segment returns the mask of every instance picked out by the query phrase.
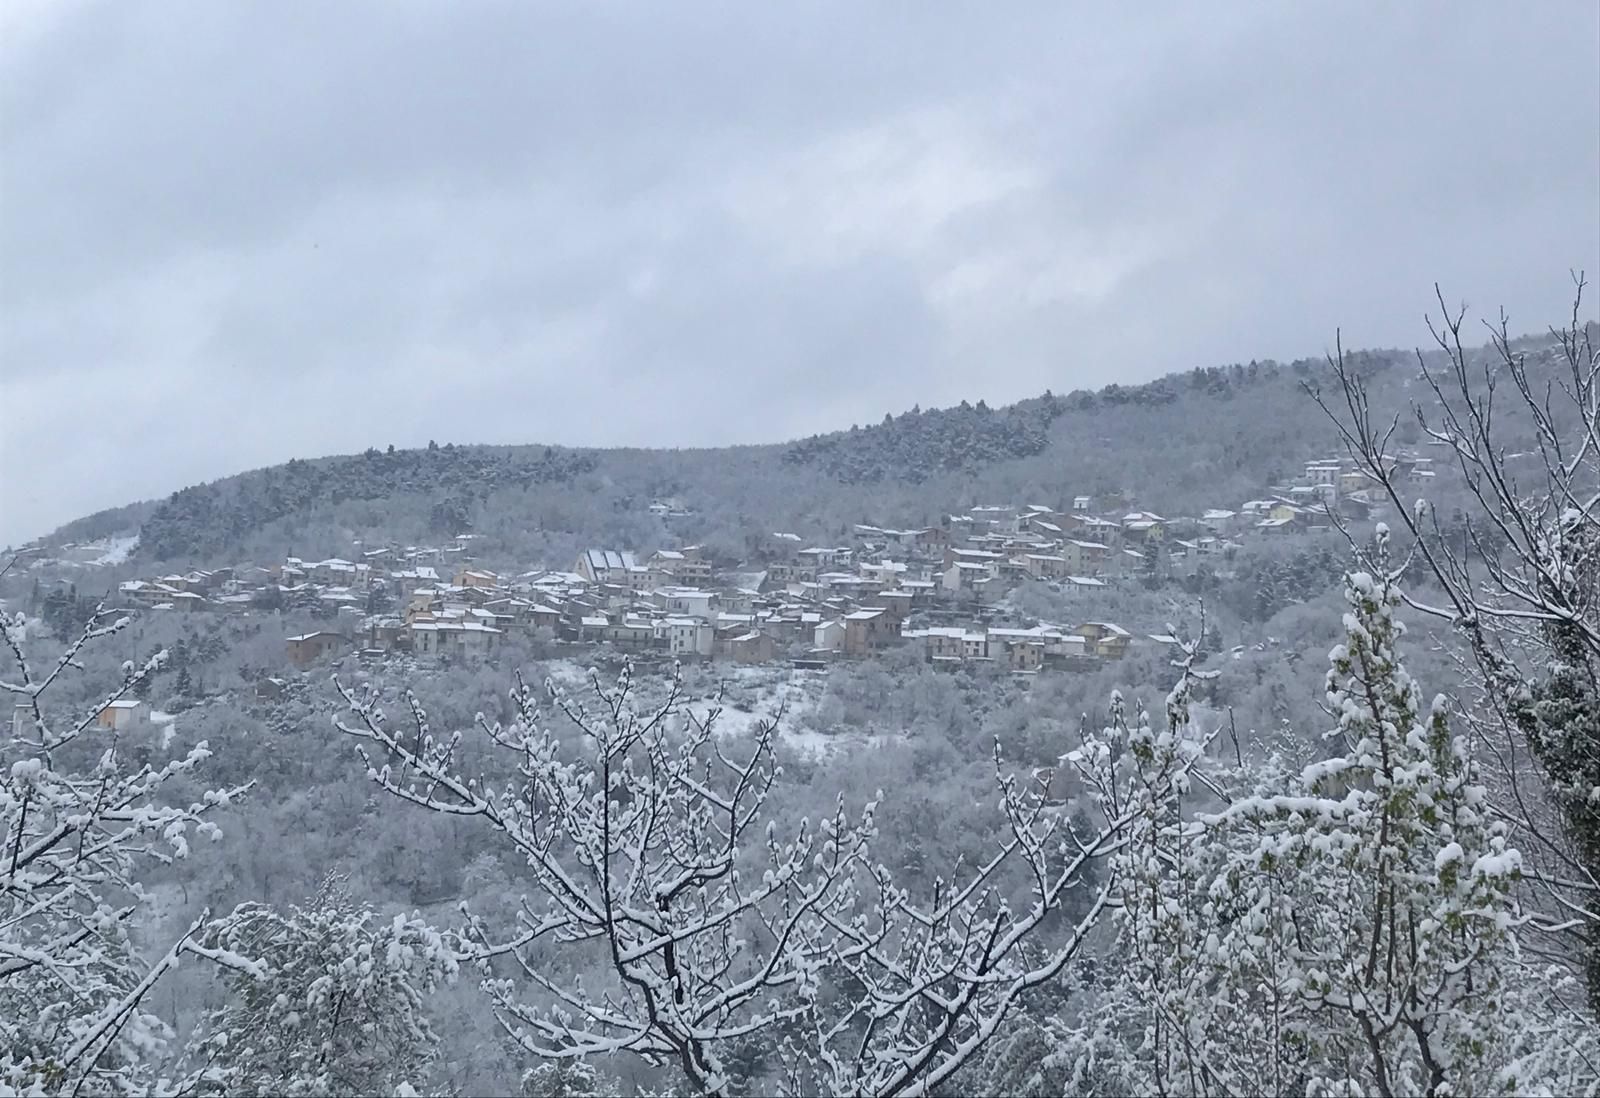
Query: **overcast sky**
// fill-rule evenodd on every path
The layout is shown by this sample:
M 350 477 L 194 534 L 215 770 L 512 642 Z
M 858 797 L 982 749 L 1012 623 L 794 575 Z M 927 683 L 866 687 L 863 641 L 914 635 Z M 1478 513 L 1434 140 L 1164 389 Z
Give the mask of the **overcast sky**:
M 1355 346 L 1414 345 L 1437 278 L 1451 295 L 1535 331 L 1563 314 L 1572 266 L 1600 267 L 1600 27 L 1594 0 L 1506 4 L 1285 4 L 1089 5 L 355 3 L 7 3 L 0 5 L 0 542 L 30 538 L 78 515 L 288 458 L 439 441 L 686 445 L 778 440 L 980 396 L 992 403 L 1240 360 L 1320 354 L 1340 325 Z

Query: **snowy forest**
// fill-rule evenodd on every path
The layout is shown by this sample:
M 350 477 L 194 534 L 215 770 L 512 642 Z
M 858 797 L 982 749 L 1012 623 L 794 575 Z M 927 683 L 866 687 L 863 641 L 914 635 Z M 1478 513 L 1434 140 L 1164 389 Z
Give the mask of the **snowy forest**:
M 345 658 L 300 674 L 270 674 L 288 632 L 277 607 L 225 622 L 130 610 L 87 589 L 41 588 L 26 552 L 0 563 L 6 606 L 0 696 L 11 702 L 0 779 L 0 1092 L 25 1094 L 300 1095 L 1315 1095 L 1600 1094 L 1600 351 L 1579 307 L 1545 336 L 1515 338 L 1501 323 L 1480 348 L 1462 311 L 1442 311 L 1427 353 L 1345 354 L 1293 367 L 1254 364 L 991 408 L 916 409 L 867 428 L 730 454 L 433 447 L 291 463 L 74 524 L 58 542 L 139 529 L 130 561 L 218 562 L 330 540 L 480 532 L 487 551 L 542 556 L 630 538 L 644 497 L 688 496 L 688 531 L 732 559 L 779 522 L 831 533 L 873 498 L 905 521 L 930 520 L 942 494 L 1129 490 L 1142 506 L 1179 509 L 1226 477 L 1263 484 L 1331 445 L 1368 480 L 1380 506 L 1309 541 L 1251 547 L 1204 574 L 1140 578 L 1128 612 L 1173 617 L 1167 645 L 1051 677 L 937 668 L 904 647 L 818 669 L 569 657 L 541 642 L 433 667 Z M 1430 446 L 1452 478 L 1432 496 L 1396 471 L 1399 445 Z M 156 698 L 164 718 L 123 729 L 102 719 L 121 702 Z M 1097 442 L 1134 423 L 1143 468 Z M 1245 409 L 1233 430 L 1216 428 L 1221 404 Z

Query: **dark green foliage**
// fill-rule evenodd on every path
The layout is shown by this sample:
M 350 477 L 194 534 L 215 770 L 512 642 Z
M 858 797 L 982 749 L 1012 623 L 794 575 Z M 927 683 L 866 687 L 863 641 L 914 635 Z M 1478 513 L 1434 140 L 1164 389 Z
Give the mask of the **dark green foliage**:
M 69 522 L 52 533 L 49 540 L 55 544 L 92 541 L 120 534 L 139 526 L 158 506 L 158 501 L 142 501 L 120 507 L 103 510 Z
M 543 448 L 431 447 L 427 450 L 369 451 L 361 455 L 291 462 L 225 480 L 183 489 L 159 505 L 141 527 L 140 555 L 154 560 L 224 554 L 249 534 L 274 521 L 312 506 L 384 499 L 412 492 L 444 497 L 435 519 L 453 527 L 448 534 L 463 530 L 468 501 L 495 489 L 565 481 L 593 469 L 595 459 L 587 454 Z
M 1239 555 L 1235 562 L 1233 578 L 1220 585 L 1220 599 L 1225 606 L 1246 622 L 1265 622 L 1287 606 L 1320 595 L 1339 579 L 1349 560 L 1349 550 L 1341 538 L 1329 537 L 1308 542 L 1298 541 L 1292 545 L 1260 544 Z
M 97 604 L 96 599 L 80 595 L 75 585 L 55 587 L 42 599 L 40 615 L 56 636 L 64 638 L 80 633 L 93 615 Z
M 368 614 L 382 614 L 391 611 L 394 606 L 394 598 L 383 584 L 379 583 L 373 586 L 368 594 L 366 608 Z
M 252 599 L 252 607 L 263 610 L 281 610 L 285 604 L 282 589 L 276 585 L 269 585 L 258 590 Z
M 964 402 L 956 408 L 923 412 L 914 410 L 895 419 L 889 414 L 879 426 L 820 436 L 793 443 L 783 453 L 784 462 L 818 466 L 835 479 L 848 483 L 890 480 L 921 483 L 937 473 L 971 469 L 995 462 L 1038 454 L 1049 445 L 1048 427 L 1065 408 L 1061 401 L 1049 396 L 1017 403 L 996 414 L 981 400 L 975 408 Z
M 1547 777 L 1576 860 L 1592 878 L 1600 877 L 1600 788 L 1600 666 L 1584 631 L 1589 622 L 1551 618 L 1540 625 L 1549 662 L 1530 683 L 1509 686 L 1510 711 Z M 1576 591 L 1600 592 L 1600 540 L 1595 527 L 1574 522 L 1556 554 L 1560 565 L 1577 579 Z M 1600 938 L 1591 925 L 1586 935 L 1584 963 L 1592 1004 L 1600 1010 Z

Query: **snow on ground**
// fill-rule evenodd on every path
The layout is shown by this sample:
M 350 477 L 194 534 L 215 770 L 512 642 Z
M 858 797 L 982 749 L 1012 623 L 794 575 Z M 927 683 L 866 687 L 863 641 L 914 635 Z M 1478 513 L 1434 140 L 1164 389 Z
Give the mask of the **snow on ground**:
M 735 667 L 726 678 L 730 693 L 736 697 L 755 695 L 745 709 L 736 708 L 726 700 L 717 722 L 718 731 L 726 735 L 753 730 L 760 721 L 778 719 L 779 740 L 789 749 L 819 761 L 848 749 L 890 742 L 904 736 L 891 733 L 871 734 L 825 730 L 815 726 L 814 715 L 824 691 L 825 675 L 799 670 L 775 672 L 771 667 Z
M 106 547 L 104 554 L 86 563 L 96 566 L 108 566 L 119 565 L 125 562 L 139 543 L 139 534 L 134 534 L 110 539 L 105 543 Z
M 890 741 L 898 736 L 827 732 L 813 727 L 810 721 L 824 690 L 824 676 L 817 673 L 770 666 L 717 663 L 685 667 L 686 706 L 700 718 L 720 705 L 715 726 L 719 735 L 734 736 L 753 733 L 760 722 L 778 719 L 779 738 L 787 748 L 819 760 L 848 748 Z M 572 695 L 582 696 L 590 690 L 588 667 L 574 660 L 556 660 L 545 665 L 546 676 Z M 664 689 L 664 677 L 651 671 L 637 675 L 635 685 L 641 703 L 658 696 L 657 688 Z M 615 679 L 602 673 L 602 685 L 611 686 Z M 719 704 L 715 696 L 719 685 L 723 693 Z
M 170 744 L 176 732 L 176 715 L 158 710 L 152 710 L 149 719 L 151 724 L 163 726 L 160 743 L 161 749 L 166 749 Z

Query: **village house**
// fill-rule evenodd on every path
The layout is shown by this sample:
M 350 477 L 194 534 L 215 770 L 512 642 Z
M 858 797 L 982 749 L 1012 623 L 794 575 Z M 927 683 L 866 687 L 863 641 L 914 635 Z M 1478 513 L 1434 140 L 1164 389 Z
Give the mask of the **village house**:
M 665 587 L 652 592 L 650 596 L 652 602 L 671 615 L 709 618 L 716 611 L 720 600 L 715 592 L 686 587 Z
M 1059 590 L 1076 600 L 1093 599 L 1104 595 L 1109 588 L 1107 581 L 1097 576 L 1065 576 L 1060 582 Z
M 375 618 L 368 623 L 367 636 L 367 648 L 388 652 L 403 647 L 409 647 L 410 635 L 406 622 L 400 618 Z
M 839 618 L 820 622 L 813 628 L 813 648 L 826 651 L 842 651 L 846 630 L 845 623 Z
M 912 550 L 923 556 L 931 557 L 940 555 L 950 544 L 951 532 L 948 527 L 934 526 L 917 530 L 912 539 Z
M 987 633 L 983 632 L 965 631 L 962 636 L 962 657 L 963 661 L 986 660 L 991 658 L 991 650 Z
M 1112 557 L 1112 548 L 1101 542 L 1078 539 L 1067 539 L 1060 547 L 1060 553 L 1067 563 L 1066 572 L 1075 575 L 1095 575 L 1109 568 Z
M 606 549 L 590 549 L 579 555 L 573 571 L 589 583 L 614 583 L 627 584 L 636 569 L 642 569 L 631 552 Z
M 796 563 L 803 568 L 809 567 L 813 576 L 836 567 L 841 563 L 839 550 L 834 548 L 818 547 L 810 547 L 798 551 L 795 555 Z
M 648 571 L 650 583 L 659 586 L 678 582 L 679 571 L 686 559 L 683 553 L 677 550 L 660 549 L 651 554 L 644 563 Z
M 1103 659 L 1119 659 L 1125 656 L 1132 638 L 1128 630 L 1112 623 L 1100 622 L 1087 622 L 1074 628 L 1071 632 L 1084 638 L 1086 642 L 1086 649 L 1092 654 Z
M 210 605 L 208 600 L 202 595 L 193 591 L 173 591 L 163 597 L 157 606 L 184 611 L 192 611 L 206 608 Z
M 1120 545 L 1123 538 L 1123 530 L 1120 524 L 1113 520 L 1090 514 L 1074 512 L 1065 517 L 1067 531 L 1084 540 L 1102 543 L 1114 548 Z
M 1214 508 L 1208 508 L 1202 512 L 1198 523 L 1206 529 L 1217 535 L 1224 535 L 1235 531 L 1239 526 L 1239 513 L 1233 510 Z
M 846 655 L 859 656 L 870 654 L 897 643 L 900 638 L 900 620 L 883 608 L 864 608 L 844 615 L 845 630 L 843 650 Z
M 896 620 L 904 621 L 910 614 L 916 600 L 914 592 L 906 590 L 897 589 L 878 592 L 874 597 L 874 601 L 882 605 Z
M 560 610 L 542 603 L 535 603 L 525 611 L 528 626 L 535 629 L 544 629 L 555 630 L 559 625 L 562 616 Z
M 709 622 L 687 617 L 671 617 L 663 620 L 661 624 L 665 633 L 669 653 L 676 658 L 705 658 L 713 655 L 715 642 L 714 628 Z
M 744 614 L 753 613 L 756 606 L 761 597 L 758 591 L 746 588 L 736 588 L 721 592 L 719 600 L 722 609 L 726 612 Z
M 989 649 L 996 659 L 1003 659 L 1010 670 L 1020 672 L 1037 672 L 1043 665 L 1046 641 L 1044 629 L 1012 629 L 990 628 L 987 634 Z
M 946 568 L 955 563 L 973 563 L 988 566 L 998 567 L 999 562 L 1005 558 L 1005 554 L 995 549 L 961 548 L 952 547 L 945 551 L 944 560 Z M 998 547 L 1007 543 L 1007 539 L 1000 538 L 988 543 Z
M 496 589 L 500 584 L 500 577 L 491 571 L 471 569 L 463 569 L 456 572 L 453 582 L 455 586 L 466 588 Z
M 998 570 L 995 564 L 958 561 L 949 565 L 943 573 L 941 587 L 948 592 L 964 592 L 971 593 L 982 589 L 997 575 Z
M 371 571 L 370 566 L 363 563 L 359 564 L 340 558 L 330 558 L 304 566 L 306 575 L 312 582 L 345 586 L 364 586 L 369 579 Z
M 736 662 L 750 664 L 766 662 L 772 660 L 776 654 L 776 643 L 772 637 L 758 630 L 752 630 L 730 638 L 725 643 L 725 653 Z
M 651 648 L 657 641 L 655 628 L 652 622 L 646 619 L 625 617 L 620 621 L 608 624 L 604 634 L 607 641 L 619 647 L 634 649 Z
M 484 658 L 494 654 L 503 635 L 499 628 L 472 620 L 440 620 L 429 622 L 414 622 L 409 626 L 413 652 L 420 656 L 446 656 L 454 658 Z
M 1136 511 L 1125 515 L 1121 525 L 1127 540 L 1148 545 L 1158 543 L 1166 537 L 1166 520 L 1152 512 Z
M 101 729 L 119 731 L 134 725 L 149 722 L 151 717 L 151 708 L 145 701 L 130 699 L 119 699 L 111 702 L 102 708 L 96 716 L 95 725 Z
M 1325 487 L 1336 492 L 1338 479 L 1341 471 L 1341 462 L 1337 459 L 1320 459 L 1306 462 L 1304 480 L 1306 485 L 1312 487 Z
M 286 653 L 288 661 L 297 667 L 302 669 L 330 654 L 337 652 L 347 646 L 349 642 L 344 636 L 338 633 L 325 631 L 317 631 L 286 638 Z
M 968 631 L 960 627 L 931 626 L 927 628 L 903 631 L 902 636 L 904 640 L 923 643 L 925 659 L 931 662 L 946 661 L 959 661 L 964 659 L 966 650 L 964 643 Z
M 690 545 L 677 550 L 679 557 L 670 570 L 677 583 L 684 586 L 697 586 L 710 581 L 713 575 L 713 570 L 710 561 L 704 558 L 699 545 Z
M 1058 578 L 1068 573 L 1068 561 L 1065 556 L 1054 554 L 1028 553 L 1021 556 L 1021 561 L 1028 575 L 1034 578 L 1047 579 Z
M 389 584 L 399 598 L 406 598 L 419 587 L 430 587 L 439 583 L 440 578 L 435 568 L 430 565 L 422 565 L 414 568 L 391 571 L 388 578 Z

